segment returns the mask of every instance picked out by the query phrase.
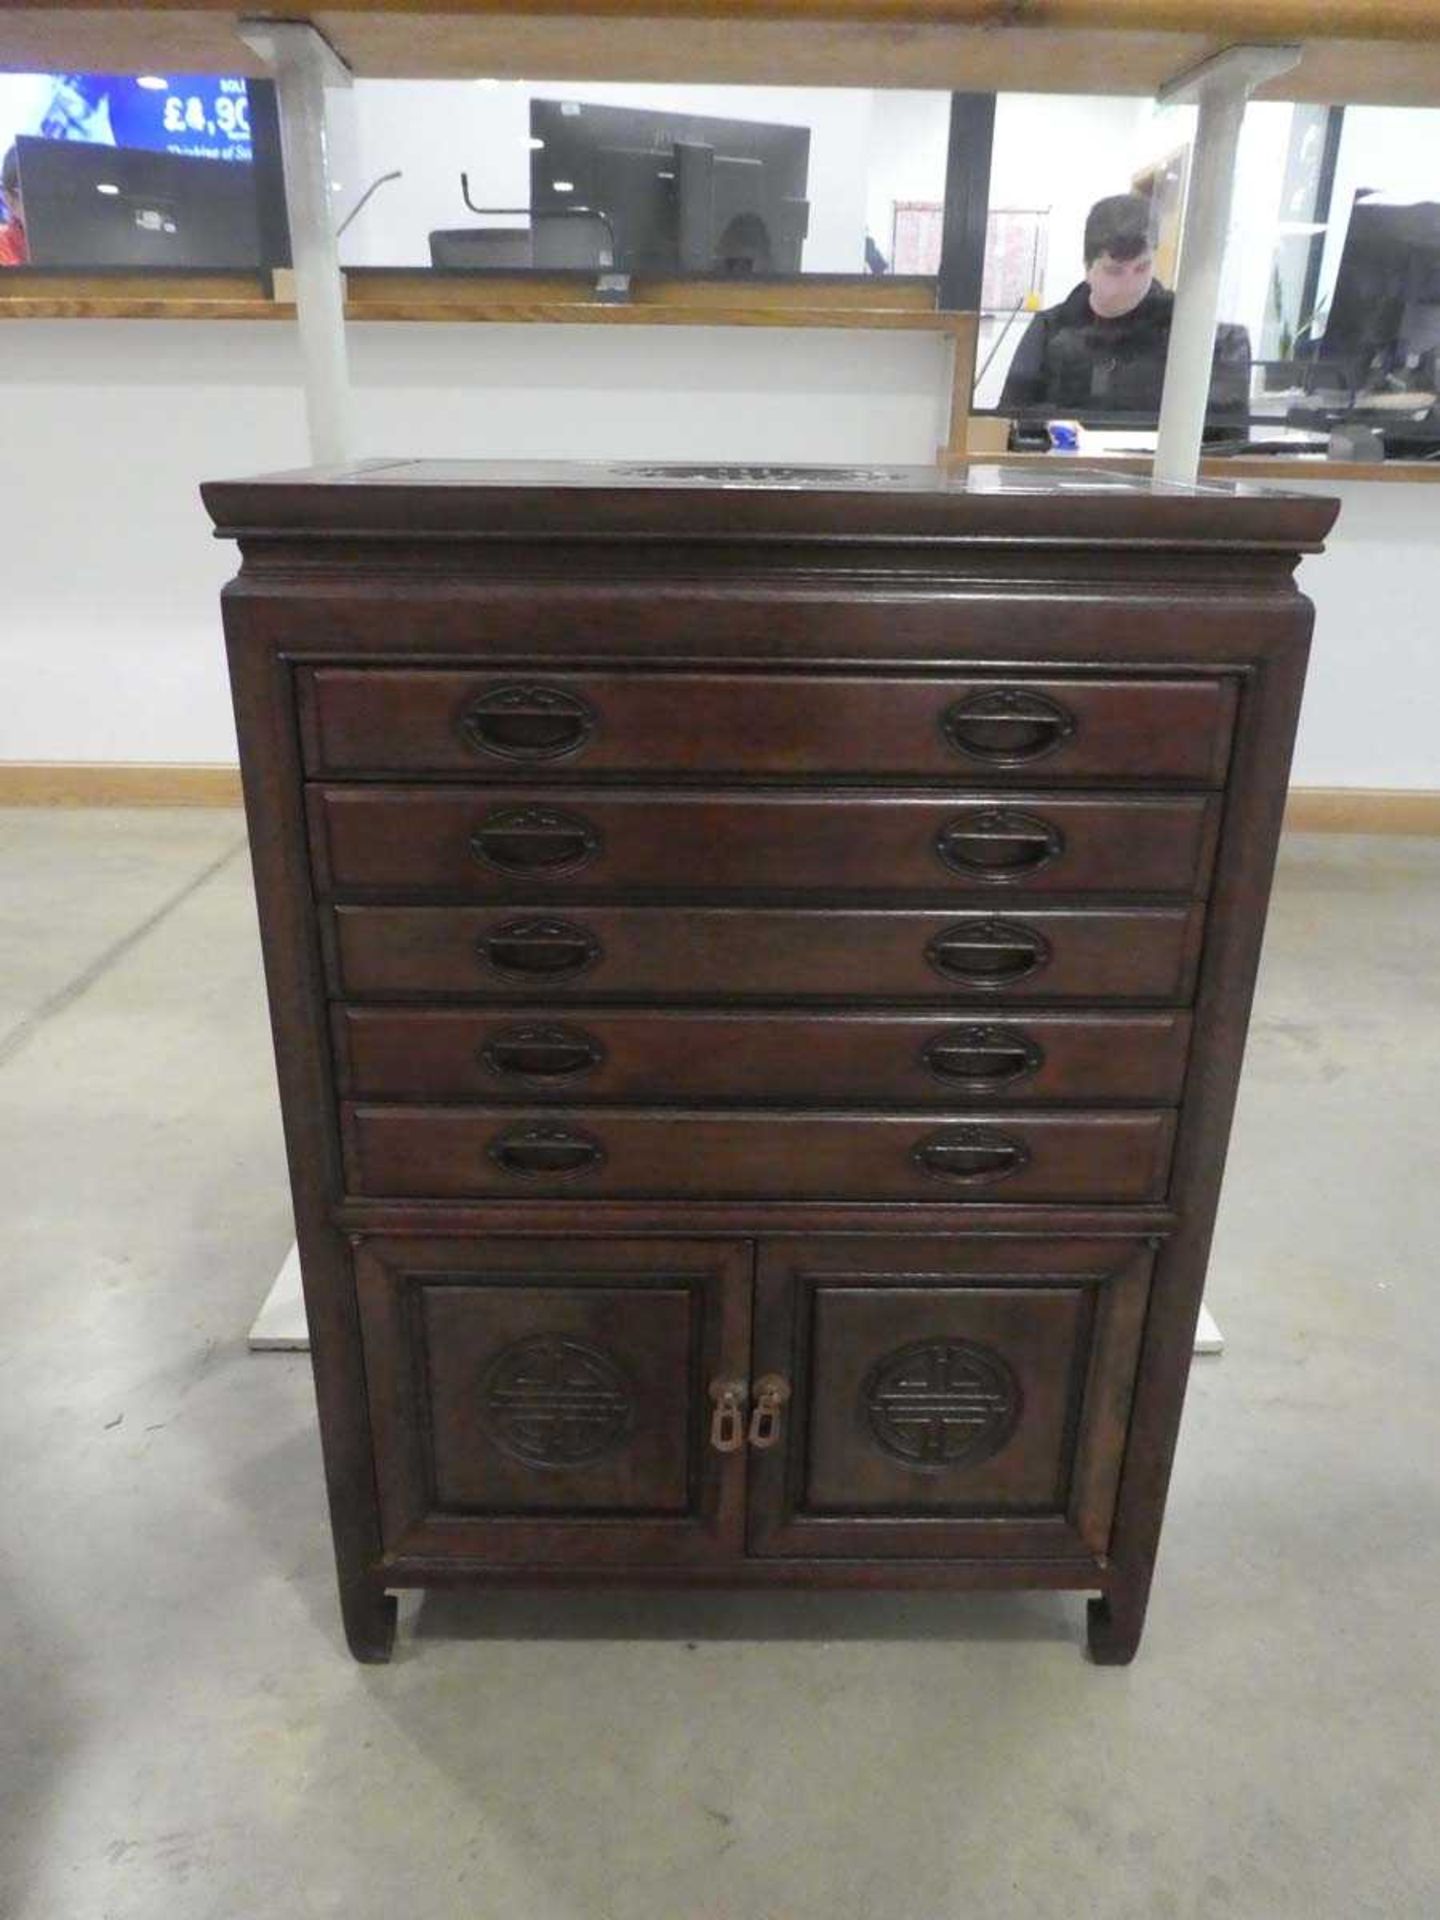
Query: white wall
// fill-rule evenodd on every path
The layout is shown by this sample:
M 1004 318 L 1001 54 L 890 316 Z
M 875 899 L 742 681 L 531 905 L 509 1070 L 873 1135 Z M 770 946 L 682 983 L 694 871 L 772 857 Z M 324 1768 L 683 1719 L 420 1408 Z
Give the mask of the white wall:
M 1381 482 L 1309 484 L 1301 489 L 1340 496 L 1342 509 L 1325 554 L 1302 562 L 1298 582 L 1317 604 L 1316 632 L 1298 742 L 1294 780 L 1301 785 L 1440 790 L 1440 620 L 1435 611 L 1440 575 L 1440 485 Z
M 284 323 L 5 322 L 0 370 L 0 515 L 6 555 L 0 617 L 0 760 L 230 762 L 234 749 L 216 597 L 234 568 L 233 550 L 215 543 L 196 491 L 201 480 L 304 464 L 303 410 L 293 332 Z M 945 436 L 949 344 L 941 334 L 739 329 L 369 325 L 350 329 L 359 454 L 872 462 L 929 460 Z
M 866 224 L 887 260 L 892 250 L 894 206 L 902 200 L 932 201 L 943 205 L 947 168 L 950 115 L 949 93 L 880 92 L 872 96 L 869 136 Z
M 303 464 L 305 455 L 293 333 L 281 323 L 5 322 L 0 377 L 0 519 L 5 527 L 5 591 L 0 622 L 0 760 L 227 762 L 235 755 L 216 604 L 234 553 L 213 540 L 196 491 L 199 480 Z M 943 339 L 930 335 L 759 331 L 367 325 L 351 329 L 360 453 L 926 462 L 942 434 L 945 372 Z M 1389 483 L 1350 485 L 1331 551 L 1301 569 L 1320 613 L 1296 772 L 1302 784 L 1440 789 L 1440 661 L 1434 608 L 1440 488 Z

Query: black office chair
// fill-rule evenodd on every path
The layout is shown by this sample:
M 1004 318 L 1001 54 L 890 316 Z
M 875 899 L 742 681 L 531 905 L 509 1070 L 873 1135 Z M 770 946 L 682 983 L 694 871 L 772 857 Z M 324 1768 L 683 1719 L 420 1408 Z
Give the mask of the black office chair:
M 532 234 L 528 228 L 478 228 L 433 230 L 429 234 L 431 267 L 475 270 L 529 268 L 534 264 Z
M 512 218 L 528 220 L 528 227 L 483 227 L 432 231 L 429 237 L 432 266 L 490 269 L 525 267 L 610 270 L 615 264 L 616 239 L 612 221 L 601 211 L 584 208 L 545 210 L 532 214 L 528 208 L 477 205 L 470 195 L 467 174 L 461 173 L 462 196 L 468 209 L 482 218 Z

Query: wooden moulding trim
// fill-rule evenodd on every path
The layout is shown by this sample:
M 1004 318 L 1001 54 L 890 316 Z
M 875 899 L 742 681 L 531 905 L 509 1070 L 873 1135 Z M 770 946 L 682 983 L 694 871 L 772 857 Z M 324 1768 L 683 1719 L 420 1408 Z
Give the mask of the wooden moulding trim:
M 0 763 L 0 806 L 95 806 L 240 807 L 241 795 L 238 768 L 218 765 L 121 763 Z M 1440 836 L 1440 790 L 1395 790 L 1351 788 L 1291 788 L 1284 823 L 1288 831 Z
M 1326 788 L 1291 788 L 1283 821 L 1286 832 L 1320 832 L 1431 836 L 1440 835 L 1440 791 Z
M 242 798 L 238 766 L 124 763 L 9 763 L 0 763 L 0 805 L 13 806 L 80 807 L 240 807 Z

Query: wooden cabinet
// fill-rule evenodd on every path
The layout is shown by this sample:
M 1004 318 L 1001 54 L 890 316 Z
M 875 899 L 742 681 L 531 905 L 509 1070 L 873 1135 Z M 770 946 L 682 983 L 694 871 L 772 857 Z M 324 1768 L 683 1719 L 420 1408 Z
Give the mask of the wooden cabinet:
M 345 1625 L 358 1658 L 388 1655 L 397 1587 L 442 1581 L 1050 1586 L 1089 1591 L 1093 1656 L 1128 1660 L 1143 1625 L 1262 929 L 1311 618 L 1291 574 L 1334 517 L 1331 503 L 1210 486 L 1191 493 L 1099 478 L 883 471 L 809 475 L 397 463 L 206 487 L 216 525 L 243 549 L 224 609 Z

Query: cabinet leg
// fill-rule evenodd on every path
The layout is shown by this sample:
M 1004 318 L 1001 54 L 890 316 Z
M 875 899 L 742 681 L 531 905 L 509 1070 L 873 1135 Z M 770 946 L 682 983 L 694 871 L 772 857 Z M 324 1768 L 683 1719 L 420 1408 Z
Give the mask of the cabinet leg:
M 1136 1654 L 1144 1627 L 1147 1594 L 1132 1595 L 1122 1589 L 1087 1602 L 1087 1635 L 1089 1656 L 1095 1664 L 1117 1666 L 1130 1664 Z
M 365 1581 L 343 1581 L 340 1588 L 340 1599 L 345 1632 L 350 1651 L 357 1661 L 366 1664 L 383 1664 L 391 1658 L 396 1631 L 397 1601 L 393 1596 Z

